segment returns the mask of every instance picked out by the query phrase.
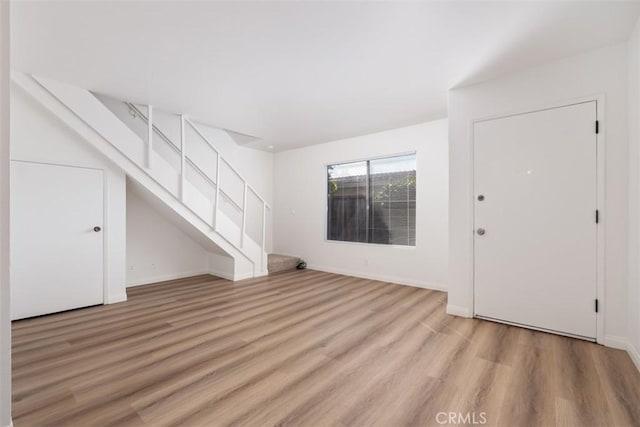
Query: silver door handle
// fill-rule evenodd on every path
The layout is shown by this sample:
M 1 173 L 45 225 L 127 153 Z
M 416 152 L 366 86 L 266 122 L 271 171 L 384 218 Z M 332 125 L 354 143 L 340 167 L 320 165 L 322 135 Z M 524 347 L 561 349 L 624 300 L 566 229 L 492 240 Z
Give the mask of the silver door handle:
M 478 228 L 477 230 L 477 234 L 482 236 L 483 235 L 485 234 L 485 229 L 482 228 Z

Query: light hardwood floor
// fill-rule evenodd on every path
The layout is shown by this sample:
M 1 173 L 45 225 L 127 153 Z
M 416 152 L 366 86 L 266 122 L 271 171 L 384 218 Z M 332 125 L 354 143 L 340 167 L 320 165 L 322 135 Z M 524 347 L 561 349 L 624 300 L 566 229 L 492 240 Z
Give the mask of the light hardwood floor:
M 47 425 L 232 425 L 360 426 L 439 425 L 451 412 L 488 425 L 518 426 L 535 425 L 640 425 L 640 376 L 626 353 L 583 341 L 482 321 L 445 315 L 446 293 L 306 270 L 235 283 L 205 276 L 128 289 L 128 303 L 88 308 L 13 323 L 13 416 L 15 427 Z

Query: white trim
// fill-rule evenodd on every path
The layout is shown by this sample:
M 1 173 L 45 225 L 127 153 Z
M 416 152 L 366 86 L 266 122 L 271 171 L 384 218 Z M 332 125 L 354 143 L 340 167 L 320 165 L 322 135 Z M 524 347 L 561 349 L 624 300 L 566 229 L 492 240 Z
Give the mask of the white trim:
M 210 267 L 207 274 L 211 274 L 211 275 L 235 282 L 243 280 L 268 276 L 268 271 L 259 272 L 253 273 L 255 274 L 250 273 L 240 274 L 230 273 L 215 269 Z
M 267 219 L 266 221 L 267 215 L 267 204 L 263 202 L 262 207 L 262 229 L 261 262 L 261 269 L 268 274 L 268 267 L 266 259 L 269 256 L 266 252 L 266 229 Z
M 210 274 L 217 277 L 232 281 L 234 281 L 233 274 L 229 274 L 228 272 L 219 271 L 214 268 L 209 268 L 206 274 Z
M 243 195 L 242 216 L 242 220 L 240 238 L 240 247 L 244 249 L 244 245 L 246 234 L 247 210 L 248 185 L 245 180 L 243 188 Z
M 265 270 L 260 272 L 254 273 L 253 279 L 254 278 L 256 278 L 268 276 L 269 274 L 268 270 Z
M 637 349 L 628 341 L 628 344 L 626 350 L 634 363 L 639 372 L 640 370 L 640 351 Z
M 605 343 L 605 317 L 606 305 L 605 298 L 606 294 L 605 273 L 606 212 L 605 207 L 605 135 L 606 131 L 605 112 L 605 94 L 597 94 L 588 96 L 573 98 L 569 100 L 524 108 L 520 108 L 510 111 L 470 120 L 469 125 L 470 183 L 470 221 L 469 232 L 471 254 L 470 261 L 471 265 L 469 270 L 471 276 L 468 290 L 470 294 L 468 311 L 475 314 L 475 247 L 474 243 L 475 231 L 475 206 L 474 202 L 475 192 L 475 176 L 474 169 L 475 165 L 474 150 L 474 128 L 476 123 L 508 117 L 591 102 L 596 102 L 596 120 L 600 121 L 599 131 L 596 135 L 597 155 L 596 176 L 597 174 L 596 207 L 600 214 L 600 220 L 597 229 L 597 260 L 596 297 L 599 301 L 599 310 L 596 314 L 596 342 L 600 344 Z
M 70 168 L 81 169 L 85 169 L 104 172 L 104 169 L 99 167 L 92 167 L 72 165 L 59 163 L 41 161 L 37 161 L 18 159 L 13 159 L 13 158 L 9 160 L 12 162 L 35 164 L 54 166 L 58 166 Z
M 127 281 L 126 287 L 132 287 L 139 286 L 161 282 L 165 281 L 181 279 L 200 275 L 207 274 L 212 274 L 209 269 L 201 269 L 188 272 L 176 273 L 150 277 L 134 281 Z
M 596 315 L 596 340 L 599 344 L 603 344 L 605 339 L 605 323 L 606 303 L 605 299 L 606 291 L 606 277 L 605 273 L 606 265 L 605 261 L 606 257 L 606 236 L 607 212 L 605 202 L 606 186 L 605 137 L 607 126 L 605 112 L 605 95 L 603 94 L 595 97 L 596 103 L 596 118 L 599 123 L 599 131 L 596 135 L 597 177 L 596 205 L 599 212 L 599 223 L 597 229 L 597 273 L 596 296 L 598 300 L 599 311 Z
M 487 316 L 481 316 L 475 315 L 476 318 L 482 320 L 509 325 L 517 327 L 524 328 L 547 333 L 588 341 L 595 342 L 595 339 L 592 337 L 577 335 L 554 330 L 520 323 L 494 318 Z
M 451 305 L 449 303 L 446 307 L 446 314 L 462 317 L 468 318 L 472 318 L 473 316 L 471 311 L 469 311 L 466 307 Z
M 148 169 L 152 169 L 153 145 L 152 146 L 153 140 L 153 109 L 152 105 L 147 105 L 147 133 L 146 156 L 146 164 Z
M 325 172 L 327 171 L 327 167 L 335 165 L 342 165 L 352 163 L 362 162 L 374 160 L 379 160 L 396 157 L 400 157 L 412 155 L 416 155 L 418 150 L 413 150 L 411 151 L 402 152 L 398 153 L 394 152 L 392 153 L 369 157 L 364 157 L 355 159 L 345 160 L 346 161 L 327 162 L 324 166 Z
M 186 135 L 185 120 L 185 116 L 181 114 L 180 117 L 180 178 L 179 185 L 180 199 L 184 204 L 185 198 L 186 169 Z
M 112 304 L 116 303 L 125 302 L 127 301 L 127 297 L 126 290 L 125 292 L 115 295 L 111 296 L 107 299 L 105 300 L 104 304 Z
M 219 229 L 218 222 L 219 224 L 218 216 L 220 196 L 220 179 L 221 155 L 216 151 L 216 170 L 215 193 L 215 198 L 213 214 L 213 228 L 215 232 Z
M 370 247 L 370 246 L 384 248 L 389 248 L 403 250 L 416 250 L 418 246 L 414 245 L 405 245 L 391 244 L 371 243 L 350 241 L 346 241 L 332 240 L 325 238 L 324 243 L 330 244 L 347 245 L 352 245 Z
M 234 275 L 234 279 L 228 279 L 235 282 L 249 279 L 261 277 L 266 275 L 268 274 L 258 273 L 253 274 L 251 273 L 247 273 L 245 274 L 240 274 Z
M 606 335 L 604 341 L 604 346 L 619 349 L 626 350 L 630 344 L 626 337 L 615 336 L 611 335 Z
M 152 284 L 172 280 L 182 279 L 205 274 L 211 275 L 217 277 L 231 281 L 237 281 L 267 276 L 269 272 L 259 272 L 254 275 L 250 273 L 236 275 L 213 268 L 206 268 L 208 269 L 195 270 L 195 271 L 172 274 L 163 275 L 130 282 L 127 282 L 126 288 Z M 119 296 L 110 300 L 109 303 L 113 303 L 117 302 L 126 301 L 126 293 L 123 299 L 118 299 L 123 296 Z
M 105 170 L 101 169 L 102 175 L 103 207 L 102 229 L 101 236 L 103 240 L 103 291 L 102 304 L 108 304 L 111 299 L 110 278 L 110 269 L 111 265 L 110 260 L 110 238 L 111 229 L 109 221 L 109 199 L 111 189 L 108 185 L 108 175 Z
M 308 265 L 308 269 L 337 274 L 378 281 L 419 288 L 445 292 L 447 291 L 447 285 L 439 284 L 423 281 L 410 279 L 393 276 L 364 274 L 356 271 L 331 267 L 315 265 Z
M 269 272 L 259 272 L 254 275 L 250 273 L 236 275 L 221 271 L 214 268 L 207 268 L 209 269 L 195 270 L 195 271 L 164 275 L 152 277 L 130 282 L 127 282 L 126 288 L 152 284 L 172 280 L 182 279 L 205 274 L 211 275 L 217 277 L 231 281 L 237 281 L 267 276 Z M 121 295 L 111 299 L 108 303 L 113 303 L 126 301 L 126 293 L 123 300 Z
M 634 347 L 629 339 L 625 337 L 606 335 L 604 341 L 604 346 L 622 350 L 626 350 L 631 359 L 634 363 L 637 369 L 640 371 L 640 351 Z

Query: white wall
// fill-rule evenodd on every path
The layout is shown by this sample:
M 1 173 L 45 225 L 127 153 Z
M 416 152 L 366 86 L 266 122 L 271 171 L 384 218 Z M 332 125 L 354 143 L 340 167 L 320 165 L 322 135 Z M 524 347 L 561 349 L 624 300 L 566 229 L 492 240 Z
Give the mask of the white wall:
M 7 426 L 11 424 L 11 338 L 9 264 L 9 188 L 10 126 L 10 23 L 9 2 L 0 2 L 0 426 Z
M 150 283 L 208 273 L 209 269 L 209 254 L 205 249 L 193 240 L 175 225 L 157 212 L 144 200 L 128 187 L 127 190 L 127 286 L 133 286 Z
M 628 300 L 628 327 L 629 351 L 640 370 L 640 20 L 639 20 L 628 43 L 628 94 L 629 116 L 629 231 Z
M 288 151 L 276 153 L 274 167 L 274 252 L 303 257 L 311 268 L 443 290 L 447 286 L 448 216 L 448 185 L 447 120 L 440 120 L 412 126 Z M 417 190 L 416 247 L 396 247 L 355 243 L 325 241 L 326 205 L 326 168 L 328 164 L 410 152 L 417 153 Z
M 605 319 L 605 339 L 612 345 L 627 333 L 627 208 L 628 189 L 627 98 L 627 66 L 626 45 L 622 44 L 600 49 L 533 68 L 473 86 L 454 89 L 449 92 L 450 223 L 449 290 L 448 312 L 470 316 L 473 312 L 472 263 L 472 231 L 473 227 L 471 181 L 470 122 L 474 119 L 550 106 L 582 97 L 603 94 L 606 98 L 605 116 L 601 123 L 606 145 L 606 162 L 605 169 L 606 191 L 602 225 L 606 228 L 605 278 L 606 284 Z
M 126 272 L 126 232 L 126 199 L 125 174 L 96 151 L 85 141 L 15 85 L 12 85 L 11 94 L 11 159 L 74 166 L 102 169 L 106 177 L 105 194 L 106 221 L 104 225 L 105 239 L 105 277 L 106 281 L 105 304 L 126 300 L 125 278 Z

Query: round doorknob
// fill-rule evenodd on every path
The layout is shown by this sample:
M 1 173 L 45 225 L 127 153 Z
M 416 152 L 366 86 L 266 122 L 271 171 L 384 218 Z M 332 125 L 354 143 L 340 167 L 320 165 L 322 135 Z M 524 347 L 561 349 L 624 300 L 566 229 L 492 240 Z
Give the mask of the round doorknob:
M 482 228 L 478 228 L 477 230 L 477 234 L 482 236 L 483 235 L 485 234 L 485 230 Z
M 101 227 L 97 226 L 96 225 L 93 229 L 94 232 L 99 232 L 101 231 Z

